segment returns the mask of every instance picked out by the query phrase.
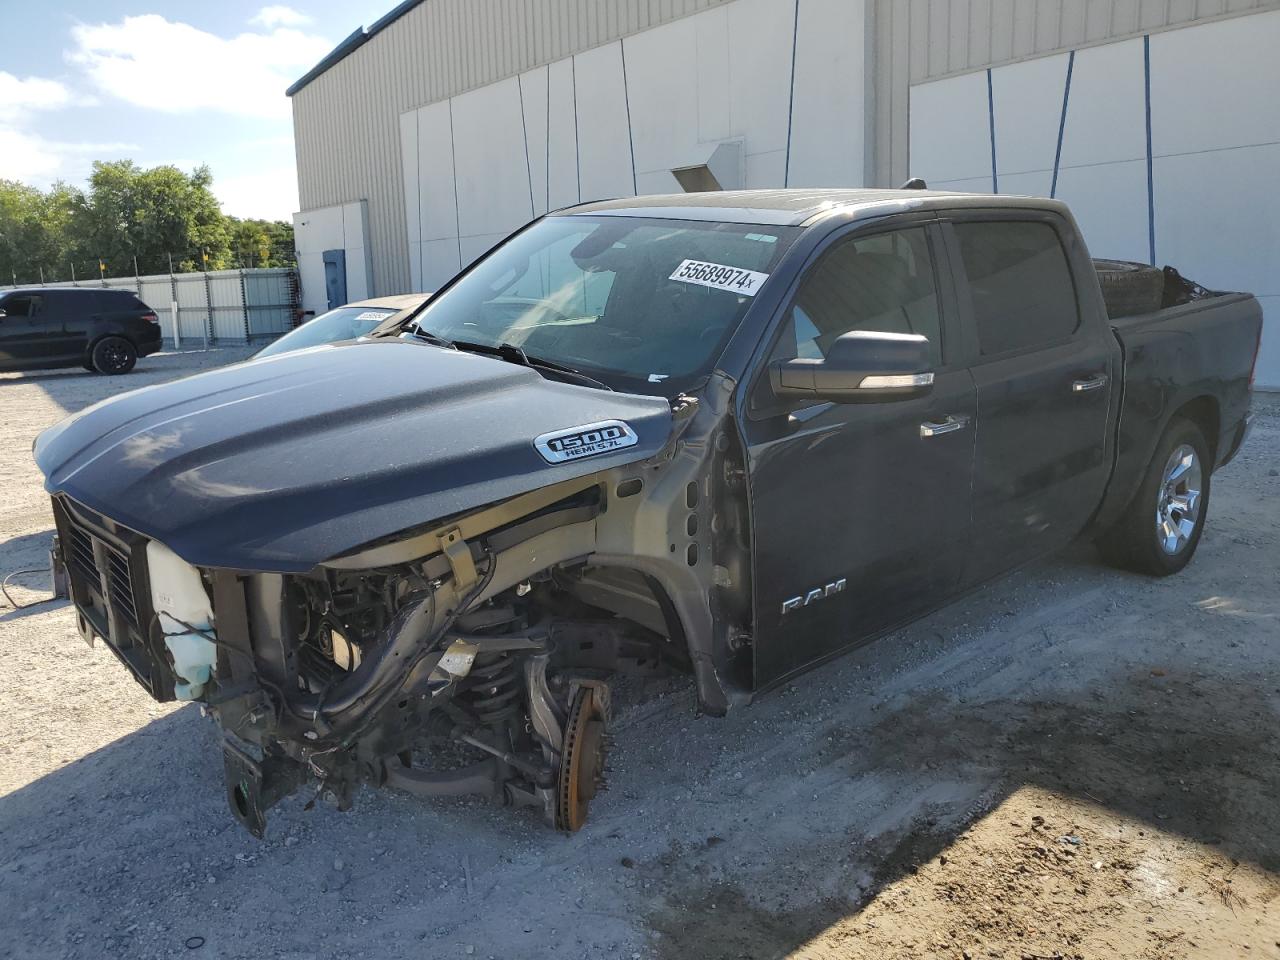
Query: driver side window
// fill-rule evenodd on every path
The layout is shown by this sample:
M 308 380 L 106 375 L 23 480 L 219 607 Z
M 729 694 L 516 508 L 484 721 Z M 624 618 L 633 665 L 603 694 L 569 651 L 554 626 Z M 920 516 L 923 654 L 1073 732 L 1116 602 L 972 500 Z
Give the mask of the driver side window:
M 769 360 L 800 358 L 822 359 L 838 337 L 854 330 L 918 334 L 929 338 L 931 363 L 935 368 L 941 364 L 941 313 L 930 246 L 926 228 L 918 227 L 838 241 L 826 252 L 801 280 L 785 326 Z
M 35 318 L 40 311 L 42 298 L 33 296 L 17 296 L 6 299 L 0 305 L 0 309 L 4 310 L 6 316 L 13 318 Z

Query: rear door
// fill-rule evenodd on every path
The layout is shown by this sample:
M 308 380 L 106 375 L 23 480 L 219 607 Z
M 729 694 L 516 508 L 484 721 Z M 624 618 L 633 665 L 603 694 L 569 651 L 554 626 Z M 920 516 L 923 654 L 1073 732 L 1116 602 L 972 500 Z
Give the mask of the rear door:
M 951 243 L 977 395 L 977 418 L 972 547 L 967 556 L 966 580 L 975 583 L 1063 545 L 1084 527 L 1100 501 L 1110 470 L 1108 426 L 1119 370 L 1118 345 L 1103 319 L 1092 314 L 1083 272 L 1090 264 L 1073 227 L 1051 213 L 1025 210 L 987 214 L 959 214 L 944 228 Z
M 939 231 L 927 218 L 891 229 L 862 227 L 836 237 L 815 255 L 799 280 L 763 363 L 798 357 L 819 358 L 839 335 L 854 330 L 923 334 L 933 347 L 934 388 L 929 395 L 902 401 L 784 405 L 774 398 L 766 376 L 756 375 L 742 429 L 747 443 L 753 535 L 756 687 L 765 686 L 852 643 L 938 605 L 957 588 L 969 522 L 975 395 L 954 322 L 953 297 Z
M 0 368 L 13 370 L 36 366 L 50 359 L 50 348 L 49 331 L 46 323 L 45 296 L 38 294 L 16 293 L 0 298 L 0 308 L 5 314 L 0 320 Z
M 61 362 L 81 361 L 86 358 L 90 331 L 95 325 L 100 324 L 100 292 L 92 289 L 57 289 L 48 291 L 45 308 L 48 322 L 49 349 L 54 358 Z

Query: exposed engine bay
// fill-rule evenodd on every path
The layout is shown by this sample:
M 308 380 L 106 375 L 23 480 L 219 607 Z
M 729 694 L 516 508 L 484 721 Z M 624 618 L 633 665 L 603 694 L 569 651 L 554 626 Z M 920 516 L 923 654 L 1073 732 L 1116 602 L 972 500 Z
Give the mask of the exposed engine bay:
M 476 565 L 472 582 L 435 579 L 419 565 L 365 572 L 327 572 L 318 578 L 275 578 L 249 585 L 250 610 L 265 615 L 272 600 L 280 600 L 282 643 L 269 678 L 258 661 L 260 689 L 211 705 L 224 729 L 229 802 L 235 815 L 260 836 L 264 808 L 310 775 L 345 808 L 360 781 L 390 785 L 420 796 L 484 794 L 508 804 L 535 806 L 557 829 L 578 830 L 604 775 L 610 677 L 617 669 L 650 672 L 681 665 L 683 658 L 665 637 L 576 602 L 570 582 L 577 571 L 556 570 L 485 597 L 500 563 L 489 553 Z M 468 747 L 475 761 L 445 768 L 417 766 L 413 755 L 451 744 Z M 218 641 L 233 679 L 238 657 Z
M 747 561 L 745 512 L 717 513 L 724 487 L 742 475 L 736 451 L 709 405 L 690 402 L 677 410 L 673 440 L 656 458 L 556 483 L 470 513 L 373 542 L 298 574 L 191 567 L 165 547 L 63 498 L 54 505 L 85 639 L 103 636 L 157 698 L 199 700 L 223 728 L 227 797 L 233 814 L 256 836 L 264 835 L 267 808 L 307 784 L 346 809 L 360 783 L 393 787 L 421 797 L 479 794 L 509 805 L 534 807 L 558 830 L 578 830 L 605 779 L 611 679 L 618 674 L 694 673 L 702 710 L 723 714 L 730 696 L 747 685 L 749 603 L 742 599 Z M 740 663 L 713 650 L 738 652 Z

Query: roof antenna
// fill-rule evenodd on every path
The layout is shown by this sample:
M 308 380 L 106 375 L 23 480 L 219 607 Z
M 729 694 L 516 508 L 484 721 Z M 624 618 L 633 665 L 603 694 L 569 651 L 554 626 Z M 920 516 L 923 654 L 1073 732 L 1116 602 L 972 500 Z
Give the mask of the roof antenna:
M 914 177 L 907 180 L 900 188 L 903 190 L 928 190 L 926 182 L 922 178 Z

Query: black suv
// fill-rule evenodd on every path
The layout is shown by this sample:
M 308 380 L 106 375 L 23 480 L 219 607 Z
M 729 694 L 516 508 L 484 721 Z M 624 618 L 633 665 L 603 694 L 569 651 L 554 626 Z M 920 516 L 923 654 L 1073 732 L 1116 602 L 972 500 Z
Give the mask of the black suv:
M 157 314 L 131 291 L 99 288 L 31 288 L 0 292 L 0 372 L 83 365 L 88 370 L 109 374 L 124 374 L 132 370 L 138 358 L 160 351 L 162 340 Z

